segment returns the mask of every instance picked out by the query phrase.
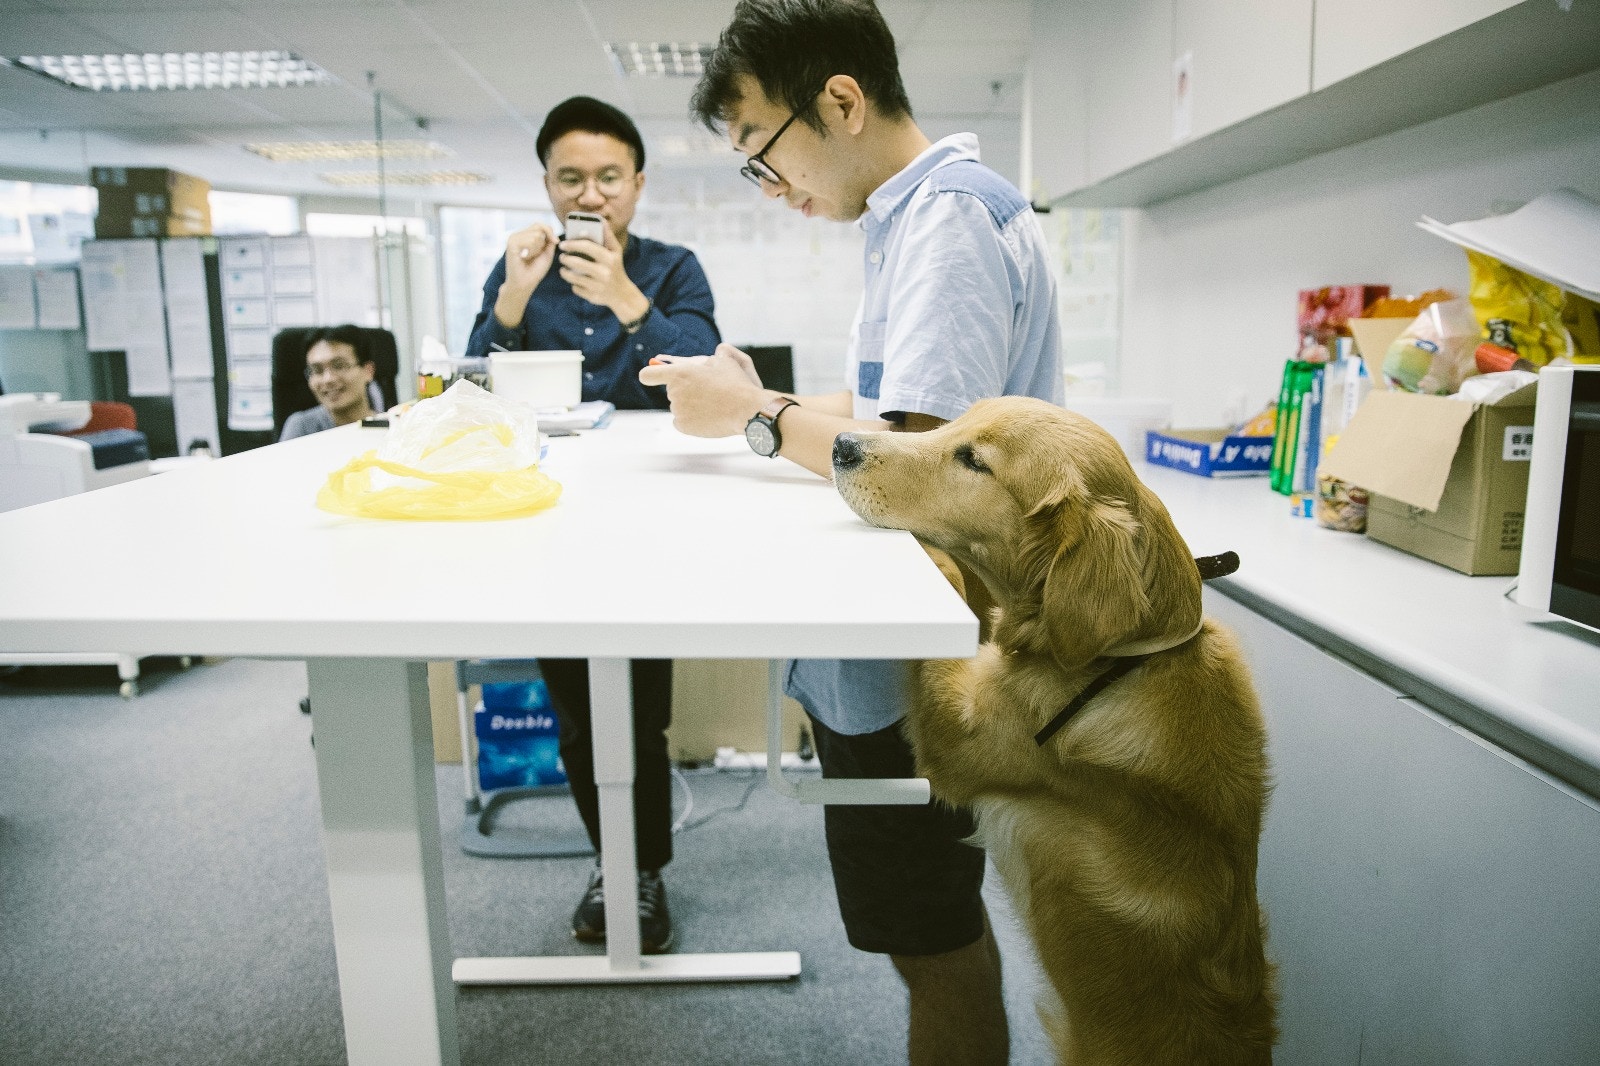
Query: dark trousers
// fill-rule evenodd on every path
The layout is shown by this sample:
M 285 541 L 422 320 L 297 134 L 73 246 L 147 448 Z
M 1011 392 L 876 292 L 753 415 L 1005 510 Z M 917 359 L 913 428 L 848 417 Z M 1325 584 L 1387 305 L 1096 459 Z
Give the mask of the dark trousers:
M 671 771 L 666 732 L 671 720 L 671 660 L 631 660 L 631 674 L 635 760 L 634 806 L 637 864 L 644 871 L 664 867 L 672 858 Z M 599 799 L 595 779 L 588 662 L 582 659 L 540 659 L 539 666 L 551 696 L 560 729 L 560 751 L 573 798 L 597 853 L 601 850 Z

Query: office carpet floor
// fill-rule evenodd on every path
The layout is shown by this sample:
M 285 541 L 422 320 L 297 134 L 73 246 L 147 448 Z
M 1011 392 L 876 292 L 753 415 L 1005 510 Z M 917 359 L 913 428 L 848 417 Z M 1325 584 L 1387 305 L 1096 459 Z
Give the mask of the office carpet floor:
M 0 676 L 0 1063 L 15 1066 L 58 1064 L 333 1064 L 345 1061 L 309 720 L 296 710 L 306 684 L 303 664 L 229 659 L 179 671 L 174 661 L 147 660 L 143 695 L 123 702 L 110 668 L 32 667 Z M 694 1065 L 904 1063 L 905 994 L 887 959 L 850 949 L 837 916 L 822 840 L 821 810 L 790 803 L 744 773 L 686 774 L 694 806 L 666 879 L 681 951 L 801 951 L 802 977 L 780 983 L 544 988 L 464 988 L 457 993 L 463 1063 L 470 1064 Z M 446 765 L 437 770 L 449 928 L 456 956 L 591 953 L 570 937 L 569 915 L 585 883 L 590 858 L 495 860 L 462 853 L 462 768 Z M 986 895 L 1004 954 L 1014 1064 L 1050 1059 L 1033 1007 L 1038 973 L 991 868 Z M 506 824 L 578 826 L 569 799 L 525 800 L 506 809 Z

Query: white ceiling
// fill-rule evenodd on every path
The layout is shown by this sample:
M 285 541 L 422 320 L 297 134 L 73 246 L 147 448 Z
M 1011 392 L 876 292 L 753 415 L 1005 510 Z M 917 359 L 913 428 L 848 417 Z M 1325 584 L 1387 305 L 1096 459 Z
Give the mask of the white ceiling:
M 0 0 L 0 55 L 288 49 L 341 78 L 340 85 L 302 88 L 148 93 L 94 93 L 67 88 L 22 70 L 0 66 L 0 176 L 80 181 L 93 165 L 168 166 L 200 176 L 219 189 L 348 196 L 316 176 L 331 169 L 370 169 L 370 164 L 273 164 L 243 150 L 243 143 L 266 140 L 372 139 L 375 107 L 367 73 L 383 97 L 384 137 L 430 139 L 454 151 L 452 158 L 416 163 L 389 162 L 388 169 L 464 169 L 490 174 L 493 181 L 477 186 L 390 191 L 390 198 L 523 207 L 545 201 L 533 143 L 545 111 L 568 95 L 588 94 L 610 101 L 634 116 L 646 138 L 653 184 L 706 172 L 732 174 L 739 160 L 686 117 L 693 80 L 621 78 L 603 51 L 604 41 L 714 42 L 733 9 L 733 0 L 317 0 Z M 902 70 L 919 122 L 932 137 L 967 129 L 979 133 L 986 160 L 1015 178 L 1021 77 L 1028 49 L 1029 0 L 885 0 L 880 5 L 899 44 Z

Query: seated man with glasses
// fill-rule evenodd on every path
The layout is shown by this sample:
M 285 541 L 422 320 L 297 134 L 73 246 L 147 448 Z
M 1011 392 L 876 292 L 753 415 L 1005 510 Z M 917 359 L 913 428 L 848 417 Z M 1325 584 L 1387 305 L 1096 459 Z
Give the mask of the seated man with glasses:
M 545 186 L 557 220 L 574 211 L 599 215 L 607 222 L 603 243 L 558 238 L 546 224 L 535 224 L 513 233 L 484 287 L 484 297 L 465 354 L 484 356 L 493 350 L 582 350 L 583 356 L 582 400 L 607 400 L 620 409 L 667 409 L 666 390 L 642 385 L 637 374 L 657 354 L 706 355 L 719 344 L 710 286 L 694 254 L 688 249 L 628 233 L 645 182 L 643 141 L 634 123 L 622 111 L 590 97 L 574 97 L 556 106 L 546 118 L 534 145 L 545 170 Z M 633 660 L 631 674 L 636 772 L 634 794 L 641 948 L 646 954 L 666 951 L 674 938 L 660 872 L 672 857 L 671 767 L 665 730 L 671 722 L 671 660 Z M 587 661 L 542 659 L 539 664 L 558 718 L 561 756 L 572 794 L 598 856 L 601 848 L 598 795 L 594 775 Z M 605 939 L 604 887 L 598 858 L 572 919 L 573 935 L 583 942 Z
M 373 413 L 375 400 L 372 394 L 376 365 L 368 349 L 368 342 L 360 328 L 352 324 L 316 330 L 311 336 L 306 355 L 305 375 L 311 390 L 319 402 L 319 406 L 292 414 L 285 421 L 279 440 L 288 440 L 359 421 Z

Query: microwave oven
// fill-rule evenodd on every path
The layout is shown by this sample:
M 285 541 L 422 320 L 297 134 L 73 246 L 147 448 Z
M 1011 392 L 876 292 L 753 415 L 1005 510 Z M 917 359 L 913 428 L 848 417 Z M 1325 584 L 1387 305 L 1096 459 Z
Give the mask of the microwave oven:
M 1582 367 L 1546 367 L 1540 371 L 1523 539 L 1516 596 L 1517 601 L 1600 631 L 1600 366 Z

